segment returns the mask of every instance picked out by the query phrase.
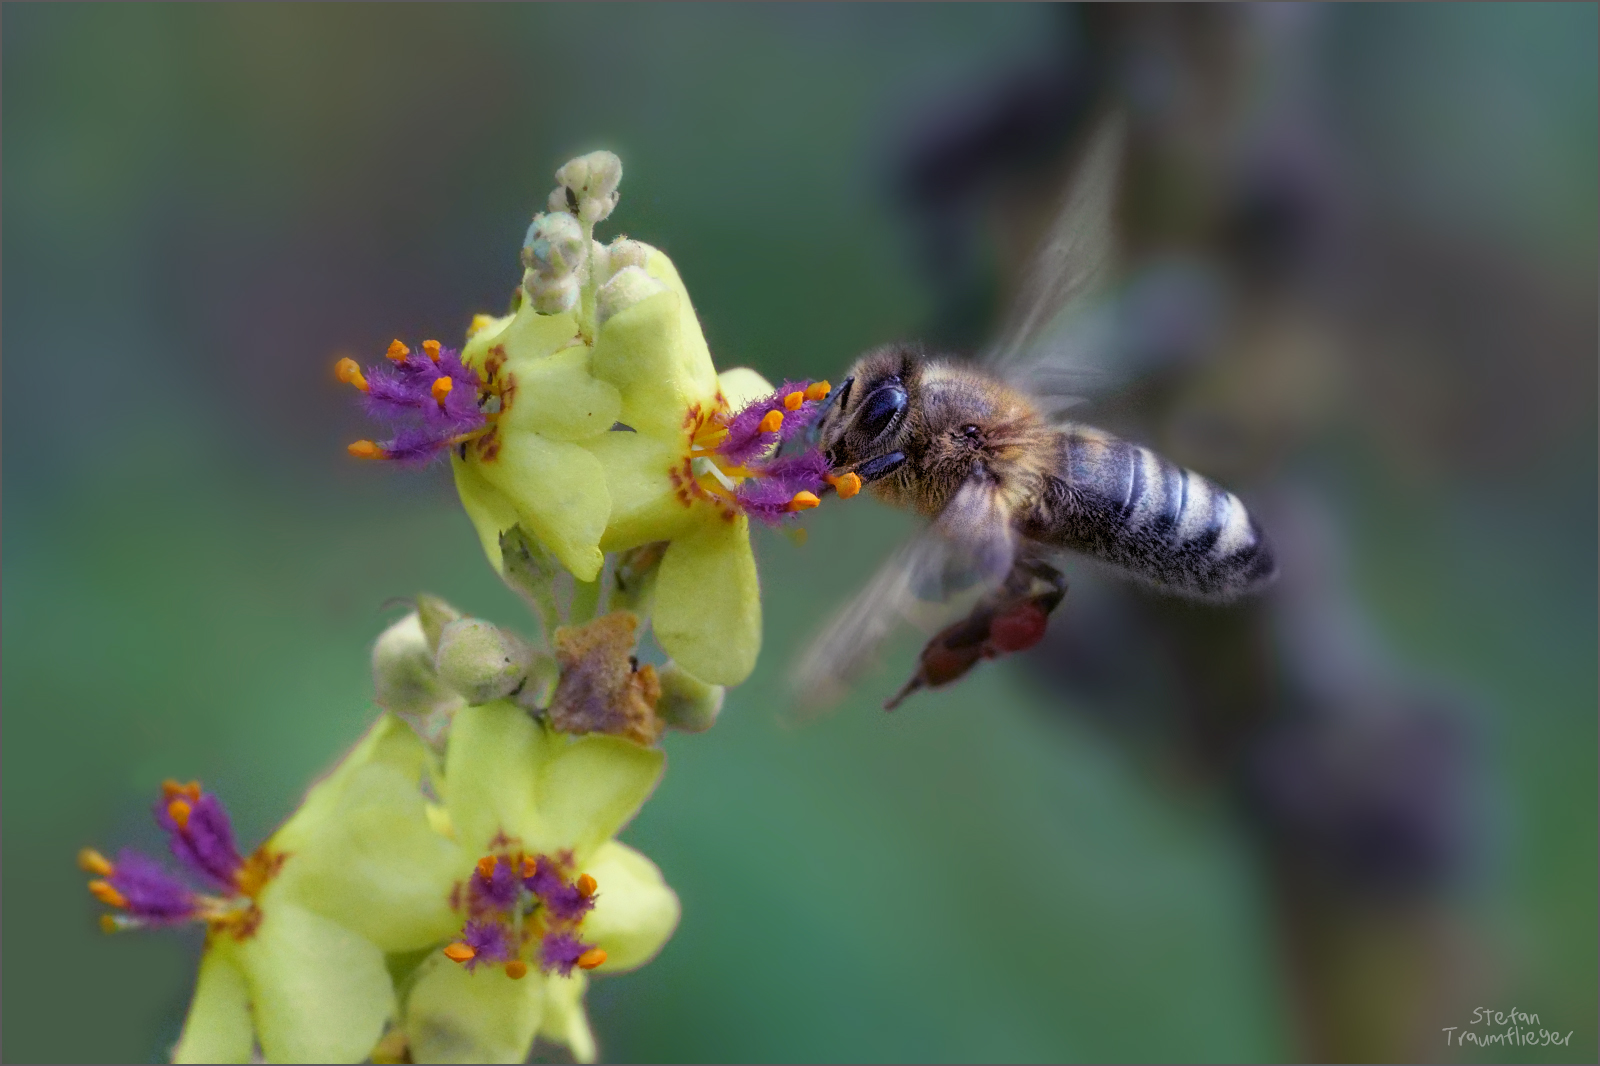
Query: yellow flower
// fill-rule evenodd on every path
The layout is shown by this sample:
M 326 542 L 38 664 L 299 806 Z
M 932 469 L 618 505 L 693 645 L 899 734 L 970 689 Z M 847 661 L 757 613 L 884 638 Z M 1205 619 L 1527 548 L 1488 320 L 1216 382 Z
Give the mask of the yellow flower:
M 374 415 L 422 420 L 384 444 L 357 441 L 352 454 L 406 460 L 425 459 L 448 448 L 459 495 L 491 562 L 504 574 L 500 535 L 518 525 L 579 581 L 595 582 L 607 554 L 665 541 L 656 587 L 653 625 L 659 644 L 686 672 L 710 684 L 737 685 L 752 671 L 761 642 L 759 586 L 749 539 L 750 517 L 771 523 L 816 504 L 831 486 L 848 496 L 859 486 L 829 479 L 827 463 L 814 449 L 780 459 L 777 451 L 811 423 L 828 391 L 827 383 L 787 382 L 778 390 L 748 368 L 717 372 L 685 287 L 671 261 L 657 249 L 623 237 L 604 247 L 592 239 L 593 225 L 615 206 L 622 166 L 611 153 L 594 153 L 563 166 L 551 204 L 570 207 L 536 216 L 525 240 L 518 309 L 501 319 L 478 315 L 460 355 L 427 341 L 425 359 L 395 341 L 390 359 L 364 374 L 349 360 L 339 374 L 365 392 Z
M 445 774 L 447 822 L 458 845 L 449 866 L 458 938 L 422 963 L 405 1001 L 403 1029 L 416 1062 L 522 1062 L 537 1035 L 566 1044 L 579 1061 L 593 1061 L 596 1047 L 581 1002 L 588 972 L 623 972 L 654 958 L 674 930 L 680 910 L 677 898 L 648 858 L 612 839 L 653 790 L 665 766 L 661 752 L 610 736 L 567 737 L 541 726 L 514 704 L 503 702 L 462 709 L 453 723 Z

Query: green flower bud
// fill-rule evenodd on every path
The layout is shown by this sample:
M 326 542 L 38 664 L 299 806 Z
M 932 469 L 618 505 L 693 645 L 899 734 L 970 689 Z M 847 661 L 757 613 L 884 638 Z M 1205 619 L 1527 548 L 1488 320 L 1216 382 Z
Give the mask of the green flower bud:
M 619 270 L 599 288 L 596 300 L 596 326 L 602 326 L 615 315 L 632 307 L 654 295 L 667 291 L 666 286 L 638 266 L 626 266 Z
M 428 594 L 419 594 L 416 598 L 417 615 L 431 656 L 437 652 L 441 633 L 445 625 L 462 617 L 463 613 L 441 598 Z
M 657 714 L 672 728 L 686 732 L 697 733 L 706 731 L 715 723 L 724 702 L 725 690 L 723 686 L 708 684 L 686 672 L 675 663 L 669 662 L 661 671 L 659 677 L 661 692 L 657 705 Z
M 532 661 L 531 651 L 521 639 L 481 619 L 462 618 L 448 624 L 443 631 L 437 653 L 436 662 L 439 678 L 473 705 L 481 705 L 506 696 L 518 690 L 528 675 Z
M 439 680 L 435 668 L 434 654 L 419 612 L 412 612 L 390 627 L 378 639 L 371 654 L 376 703 L 408 721 L 419 734 L 427 738 L 447 725 L 449 716 L 464 703 L 458 695 Z

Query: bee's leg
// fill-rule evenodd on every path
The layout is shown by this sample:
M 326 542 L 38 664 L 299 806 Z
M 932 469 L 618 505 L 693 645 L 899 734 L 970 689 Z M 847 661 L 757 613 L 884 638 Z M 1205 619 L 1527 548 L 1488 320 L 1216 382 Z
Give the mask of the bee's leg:
M 898 469 L 906 460 L 905 454 L 900 451 L 895 451 L 885 455 L 879 456 L 867 461 L 856 468 L 855 472 L 864 483 L 869 483 L 880 479 Z
M 1032 647 L 1044 637 L 1050 615 L 1063 600 L 1068 586 L 1063 574 L 1043 561 L 1019 559 L 998 591 L 978 604 L 966 617 L 935 634 L 925 645 L 912 678 L 884 706 L 890 711 L 911 694 L 923 688 L 941 687 L 958 679 L 983 659 L 996 658 Z

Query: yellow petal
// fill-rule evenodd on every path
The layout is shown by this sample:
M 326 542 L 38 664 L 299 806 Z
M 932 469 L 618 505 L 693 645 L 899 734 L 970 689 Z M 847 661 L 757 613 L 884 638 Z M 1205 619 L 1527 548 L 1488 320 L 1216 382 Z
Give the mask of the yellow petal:
M 584 920 L 583 935 L 606 951 L 607 957 L 598 972 L 620 972 L 636 968 L 651 960 L 671 937 L 682 911 L 676 894 L 666 884 L 658 868 L 640 852 L 614 841 L 606 842 L 583 867 L 599 885 L 594 908 Z
M 472 972 L 438 954 L 423 962 L 407 1000 L 404 1024 L 413 1061 L 427 1063 L 520 1063 L 525 1061 L 542 1018 L 545 984 L 536 971 L 518 980 L 509 979 L 501 967 L 480 967 Z
M 716 373 L 688 295 L 668 258 L 652 249 L 645 270 L 668 286 L 668 290 L 645 299 L 608 319 L 599 332 L 591 365 L 593 374 L 618 386 L 624 400 L 621 420 L 640 432 L 665 437 L 673 433 L 683 434 L 686 416 L 692 409 L 708 410 L 718 390 Z
M 328 774 L 310 788 L 296 811 L 274 834 L 269 844 L 276 850 L 292 852 L 300 850 L 312 836 L 321 831 L 341 804 L 352 777 L 364 768 L 375 765 L 388 767 L 414 784 L 420 780 L 433 757 L 411 728 L 391 714 L 380 716 L 357 743 Z
M 232 938 L 220 938 L 209 944 L 201 959 L 196 987 L 173 1058 L 174 1063 L 247 1063 L 251 1061 L 254 1039 L 247 981 L 235 961 Z
M 678 321 L 679 336 L 678 351 L 681 372 L 699 394 L 710 396 L 717 388 L 716 372 L 702 329 L 695 314 L 690 296 L 674 265 L 668 257 L 657 249 L 646 245 L 651 250 L 645 265 L 646 272 L 665 284 L 679 296 L 682 312 Z
M 578 444 L 550 440 L 530 432 L 499 432 L 499 448 L 488 461 L 479 459 L 477 449 L 469 449 L 469 463 L 515 508 L 518 524 L 536 537 L 579 581 L 594 581 L 604 562 L 598 545 L 610 511 L 610 499 L 600 461 Z
M 759 373 L 749 368 L 738 367 L 722 372 L 718 377 L 719 386 L 731 411 L 737 411 L 755 399 L 770 395 L 775 388 Z
M 382 764 L 361 767 L 350 776 L 339 800 L 318 832 L 312 833 L 289 856 L 277 881 L 282 895 L 366 937 L 387 953 L 417 950 L 447 938 L 461 923 L 448 904 L 450 890 L 462 867 L 477 857 L 463 857 L 458 847 L 431 828 L 417 780 Z
M 576 316 L 570 312 L 551 315 L 539 314 L 529 303 L 525 302 L 513 316 L 494 321 L 471 337 L 463 347 L 461 355 L 464 362 L 482 371 L 497 348 L 507 357 L 536 358 L 549 355 L 567 346 L 579 335 Z
M 677 498 L 670 471 L 684 456 L 684 443 L 680 433 L 666 439 L 639 432 L 618 431 L 585 442 L 585 446 L 601 464 L 612 505 L 601 547 L 606 552 L 623 551 L 651 541 L 670 540 L 693 521 L 690 507 Z
M 555 441 L 578 441 L 609 432 L 621 415 L 621 396 L 614 384 L 592 377 L 589 371 L 590 352 L 579 343 L 549 356 L 535 357 L 516 355 L 509 358 L 503 371 L 515 384 L 509 407 L 498 421 L 502 432 L 532 431 Z
M 537 828 L 526 838 L 533 850 L 549 853 L 571 848 L 580 863 L 631 820 L 658 783 L 664 770 L 665 756 L 659 749 L 645 748 L 621 737 L 593 734 L 575 738 L 547 731 L 536 795 L 539 816 Z
M 548 752 L 544 730 L 521 708 L 506 700 L 460 710 L 454 719 L 446 759 L 447 807 L 457 840 L 471 862 L 480 856 L 498 833 L 527 840 L 538 828 L 537 790 L 539 767 Z
M 717 516 L 710 521 L 700 522 L 671 542 L 662 562 L 656 589 L 656 605 L 653 624 L 659 644 L 682 668 L 709 684 L 736 686 L 752 672 L 761 645 L 761 620 L 758 577 L 749 541 L 748 519 L 740 514 L 730 521 Z
M 499 540 L 501 534 L 519 523 L 517 511 L 507 498 L 485 480 L 478 471 L 476 464 L 467 462 L 452 453 L 451 464 L 459 497 L 480 538 L 481 543 L 490 562 L 497 572 L 503 572 L 504 568 Z
M 546 978 L 544 1008 L 538 1036 L 544 1039 L 567 1046 L 574 1061 L 581 1063 L 592 1063 L 596 1061 L 596 1044 L 583 1004 L 583 998 L 587 985 L 586 975 L 579 970 L 570 977 L 551 976 Z
M 393 989 L 382 952 L 375 945 L 333 921 L 296 905 L 269 886 L 261 901 L 263 919 L 252 937 L 238 943 L 237 957 L 248 982 L 256 1031 L 268 1062 L 358 1063 L 367 1057 L 395 1012 Z

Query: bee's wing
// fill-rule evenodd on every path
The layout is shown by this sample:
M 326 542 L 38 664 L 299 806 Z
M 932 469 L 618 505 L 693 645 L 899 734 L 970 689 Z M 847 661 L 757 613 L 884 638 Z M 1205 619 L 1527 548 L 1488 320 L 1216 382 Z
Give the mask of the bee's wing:
M 1003 581 L 1011 568 L 1016 544 L 993 481 L 983 474 L 968 481 L 934 522 L 897 550 L 851 601 L 827 622 L 795 665 L 790 680 L 795 706 L 789 717 L 799 723 L 818 717 L 838 703 L 853 682 L 871 665 L 879 648 L 903 621 L 932 631 L 958 610 L 951 601 L 965 601 L 985 593 Z
M 1086 314 L 1092 296 L 1109 275 L 1115 247 L 1113 214 L 1126 134 L 1123 116 L 1115 114 L 1102 121 L 1089 142 L 1062 204 L 1039 247 L 1015 305 L 997 340 L 980 357 L 980 364 L 992 374 L 1041 399 L 1047 408 L 1067 407 L 1079 397 L 1106 390 L 1116 375 L 1109 358 L 1115 346 L 1106 317 Z

